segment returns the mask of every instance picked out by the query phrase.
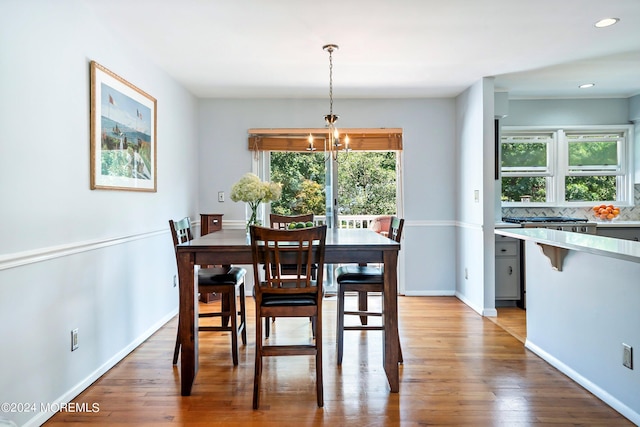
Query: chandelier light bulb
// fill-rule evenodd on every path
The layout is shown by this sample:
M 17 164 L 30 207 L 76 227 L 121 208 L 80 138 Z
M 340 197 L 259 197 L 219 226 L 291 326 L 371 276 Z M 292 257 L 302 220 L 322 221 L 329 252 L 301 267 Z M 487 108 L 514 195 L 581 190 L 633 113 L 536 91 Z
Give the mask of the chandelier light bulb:
M 316 149 L 314 146 L 314 139 L 311 133 L 310 133 L 308 137 L 309 147 L 308 145 L 307 151 L 315 151 Z

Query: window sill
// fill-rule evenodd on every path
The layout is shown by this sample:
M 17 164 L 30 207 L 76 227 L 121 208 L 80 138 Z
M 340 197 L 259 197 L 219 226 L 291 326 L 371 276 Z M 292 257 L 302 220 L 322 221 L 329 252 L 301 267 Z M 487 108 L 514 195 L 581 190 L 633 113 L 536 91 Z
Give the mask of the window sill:
M 634 207 L 636 205 L 626 202 L 577 202 L 555 203 L 527 202 L 501 202 L 501 208 L 537 208 L 541 207 L 552 208 L 591 208 L 598 205 L 603 204 L 607 205 L 611 204 L 617 207 L 630 208 Z

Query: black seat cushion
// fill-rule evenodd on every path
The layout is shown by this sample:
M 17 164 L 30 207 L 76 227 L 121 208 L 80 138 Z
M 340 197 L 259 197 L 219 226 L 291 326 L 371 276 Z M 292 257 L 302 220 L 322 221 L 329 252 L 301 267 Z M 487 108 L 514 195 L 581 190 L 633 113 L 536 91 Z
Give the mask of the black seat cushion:
M 200 269 L 198 273 L 198 280 L 201 285 L 209 283 L 212 284 L 236 284 L 242 281 L 247 269 L 239 267 L 232 267 L 230 268 L 214 268 Z
M 264 293 L 262 296 L 262 306 L 268 307 L 279 306 L 295 306 L 316 305 L 316 299 L 314 294 L 290 294 L 286 295 L 280 294 L 272 294 Z
M 346 265 L 338 268 L 336 271 L 337 282 L 340 284 L 383 284 L 383 273 L 380 268 L 368 266 L 350 265 Z

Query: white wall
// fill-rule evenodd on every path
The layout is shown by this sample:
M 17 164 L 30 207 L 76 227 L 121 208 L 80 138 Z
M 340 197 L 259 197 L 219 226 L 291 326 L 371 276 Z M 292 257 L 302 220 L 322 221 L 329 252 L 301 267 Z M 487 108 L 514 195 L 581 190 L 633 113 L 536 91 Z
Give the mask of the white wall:
M 549 261 L 533 242 L 526 241 L 527 285 L 527 347 L 620 412 L 636 424 L 640 423 L 640 375 L 637 352 L 634 354 L 635 362 L 633 371 L 622 366 L 622 343 L 627 343 L 636 349 L 640 348 L 640 310 L 640 288 L 638 284 L 640 264 L 578 251 L 568 251 L 563 263 L 561 272 L 552 270 Z
M 109 33 L 108 20 L 94 16 L 81 1 L 3 0 L 0 21 L 0 226 L 0 339 L 4 344 L 0 368 L 0 402 L 67 402 L 177 312 L 177 289 L 172 286 L 176 268 L 167 220 L 197 213 L 197 176 L 193 161 L 197 156 L 197 100 L 132 48 L 136 44 Z M 158 99 L 158 193 L 89 190 L 89 185 L 89 60 L 95 60 Z M 42 423 L 50 414 L 37 413 L 0 414 L 14 420 L 18 425 Z M 70 352 L 70 330 L 79 328 L 79 350 Z
M 493 228 L 494 220 L 494 139 L 493 107 L 494 105 L 493 80 L 489 78 L 479 81 L 457 97 L 456 104 L 457 182 L 456 186 L 458 226 L 456 240 L 456 296 L 479 313 L 485 315 L 495 315 L 494 244 Z M 476 191 L 479 195 L 476 201 Z
M 637 95 L 630 98 L 629 99 L 629 120 L 633 122 L 639 122 L 640 120 L 640 95 Z
M 617 98 L 615 99 L 554 99 L 532 100 L 509 100 L 509 115 L 501 120 L 501 126 L 535 126 L 558 125 L 562 126 L 575 125 L 596 125 L 629 124 L 629 99 Z
M 335 99 L 334 110 L 340 117 L 338 124 L 342 128 L 379 127 L 403 127 L 404 139 L 404 214 L 406 220 L 402 253 L 405 258 L 403 287 L 406 295 L 452 295 L 455 289 L 455 175 L 456 167 L 454 134 L 455 124 L 454 101 L 450 99 L 348 99 Z M 251 128 L 272 127 L 323 127 L 323 116 L 327 113 L 328 101 L 323 99 L 208 99 L 200 101 L 200 204 L 202 211 L 224 214 L 223 221 L 244 220 L 244 204 L 231 202 L 228 196 L 231 187 L 242 174 L 250 170 L 251 154 L 247 148 L 247 130 Z M 228 200 L 223 203 L 217 203 L 217 191 L 225 191 Z

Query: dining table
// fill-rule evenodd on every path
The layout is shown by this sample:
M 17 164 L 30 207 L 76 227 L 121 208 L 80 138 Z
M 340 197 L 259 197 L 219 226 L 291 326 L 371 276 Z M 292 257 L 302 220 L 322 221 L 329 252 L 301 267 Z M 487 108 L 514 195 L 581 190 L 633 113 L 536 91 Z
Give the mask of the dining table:
M 245 229 L 223 229 L 219 231 L 195 238 L 177 246 L 179 285 L 179 326 L 181 341 L 181 395 L 190 396 L 193 385 L 198 369 L 198 306 L 197 277 L 194 273 L 197 266 L 214 265 L 252 265 L 251 241 Z M 382 320 L 383 328 L 383 364 L 391 392 L 399 392 L 399 347 L 397 293 L 397 270 L 399 243 L 369 229 L 352 229 L 332 228 L 327 230 L 325 246 L 325 265 L 361 263 L 376 263 L 383 264 L 384 277 L 383 310 Z

